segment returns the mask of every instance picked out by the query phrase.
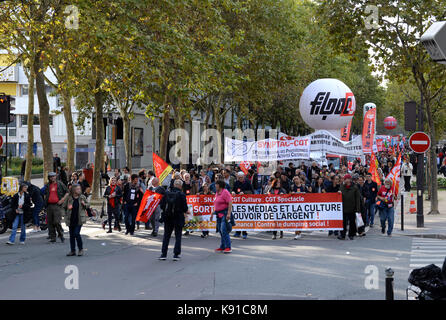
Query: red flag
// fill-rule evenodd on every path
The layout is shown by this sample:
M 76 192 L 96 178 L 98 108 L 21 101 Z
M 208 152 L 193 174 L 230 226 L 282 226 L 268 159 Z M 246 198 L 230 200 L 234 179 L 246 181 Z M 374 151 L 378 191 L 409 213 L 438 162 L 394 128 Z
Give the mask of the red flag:
M 251 169 L 252 164 L 250 164 L 252 163 L 248 161 L 245 161 L 241 162 L 239 166 L 242 171 L 246 174 L 248 174 L 248 170 Z
M 397 196 L 399 191 L 400 176 L 401 158 L 401 154 L 399 154 L 397 161 L 393 167 L 390 172 L 387 176 L 386 179 L 390 179 L 392 182 L 392 190 L 394 195 Z
M 366 153 L 372 153 L 373 144 L 375 133 L 376 108 L 372 108 L 366 112 L 364 119 L 362 135 L 363 143 L 363 152 Z
M 148 189 L 147 189 L 143 197 L 137 214 L 136 221 L 140 221 L 146 223 L 147 223 L 153 213 L 159 204 L 163 196 L 163 195 L 154 192 Z
M 371 173 L 372 176 L 372 180 L 377 183 L 378 187 L 379 186 L 381 185 L 381 181 L 377 170 L 377 161 L 374 153 L 372 152 L 370 163 L 370 167 L 368 172 Z
M 154 153 L 153 154 L 153 164 L 155 172 L 155 174 L 159 179 L 161 184 L 163 181 L 173 169 L 170 165 L 167 164 L 164 160 Z

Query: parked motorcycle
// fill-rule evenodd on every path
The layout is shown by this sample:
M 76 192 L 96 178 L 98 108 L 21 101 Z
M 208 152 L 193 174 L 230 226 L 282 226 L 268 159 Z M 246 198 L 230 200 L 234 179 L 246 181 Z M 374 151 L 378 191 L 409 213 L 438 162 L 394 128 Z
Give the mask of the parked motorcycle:
M 411 285 L 416 288 L 407 288 L 416 294 L 415 299 L 420 300 L 446 300 L 446 257 L 445 259 L 442 268 L 440 268 L 434 264 L 429 265 L 421 268 L 415 269 L 411 272 L 408 280 Z

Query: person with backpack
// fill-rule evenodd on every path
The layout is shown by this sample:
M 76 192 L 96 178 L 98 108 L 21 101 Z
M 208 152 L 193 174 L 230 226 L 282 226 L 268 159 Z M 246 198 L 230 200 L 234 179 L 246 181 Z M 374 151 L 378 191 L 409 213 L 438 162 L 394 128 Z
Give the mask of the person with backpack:
M 33 224 L 33 228 L 34 229 L 29 232 L 40 232 L 40 224 L 39 215 L 43 207 L 43 197 L 38 187 L 28 182 L 23 182 L 28 185 L 28 192 L 34 205 L 33 210 L 32 208 Z
M 390 238 L 393 230 L 394 220 L 394 203 L 396 199 L 395 195 L 393 194 L 392 187 L 392 179 L 386 179 L 383 186 L 379 190 L 377 196 L 378 199 L 377 204 L 380 210 L 381 231 L 384 236 L 386 232 L 386 222 L 388 222 L 388 227 L 387 234 Z
M 180 260 L 181 250 L 182 229 L 185 223 L 185 217 L 189 212 L 185 194 L 182 191 L 183 180 L 177 179 L 174 182 L 172 190 L 168 192 L 166 192 L 160 204 L 163 213 L 160 222 L 164 222 L 164 235 L 161 254 L 158 260 L 166 260 L 169 242 L 173 231 L 175 232 L 175 243 L 173 260 L 176 261 Z
M 136 218 L 140 203 L 142 199 L 143 193 L 139 184 L 139 176 L 136 174 L 131 174 L 131 182 L 125 185 L 124 190 L 123 203 L 125 207 L 124 215 L 126 230 L 126 235 L 128 234 L 133 235 L 135 230 Z

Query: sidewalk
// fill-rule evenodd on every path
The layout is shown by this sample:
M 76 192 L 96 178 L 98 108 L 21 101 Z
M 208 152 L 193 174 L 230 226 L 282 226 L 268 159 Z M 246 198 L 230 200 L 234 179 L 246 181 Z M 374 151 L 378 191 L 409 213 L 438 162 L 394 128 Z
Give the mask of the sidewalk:
M 413 236 L 420 235 L 439 235 L 446 238 L 446 190 L 439 190 L 438 194 L 439 202 L 439 206 L 440 215 L 429 215 L 427 214 L 430 210 L 431 205 L 429 201 L 424 200 L 424 228 L 417 228 L 417 214 L 409 214 L 410 202 L 410 196 L 412 192 L 414 194 L 415 202 L 416 204 L 416 190 L 412 191 L 404 194 L 404 231 L 401 231 L 401 205 L 399 202 L 395 211 L 395 221 L 394 234 Z M 425 193 L 424 198 L 425 200 L 426 195 Z

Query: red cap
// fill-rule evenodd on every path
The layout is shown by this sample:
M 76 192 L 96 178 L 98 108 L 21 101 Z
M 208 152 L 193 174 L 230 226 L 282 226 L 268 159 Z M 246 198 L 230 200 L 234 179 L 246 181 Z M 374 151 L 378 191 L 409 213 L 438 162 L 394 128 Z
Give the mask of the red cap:
M 352 176 L 350 174 L 346 174 L 345 176 L 344 174 L 344 179 L 352 179 Z

